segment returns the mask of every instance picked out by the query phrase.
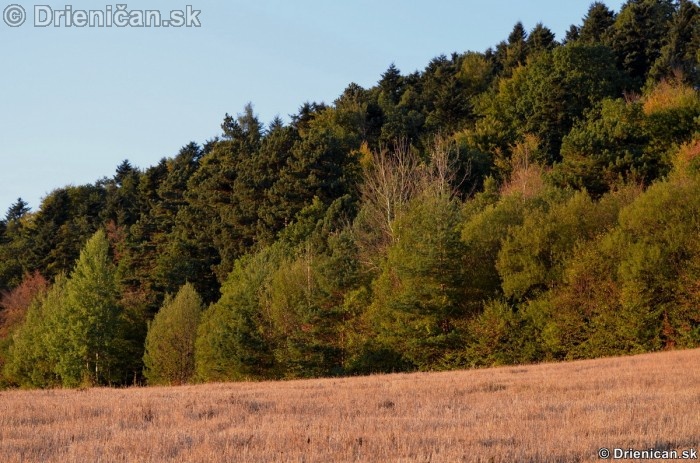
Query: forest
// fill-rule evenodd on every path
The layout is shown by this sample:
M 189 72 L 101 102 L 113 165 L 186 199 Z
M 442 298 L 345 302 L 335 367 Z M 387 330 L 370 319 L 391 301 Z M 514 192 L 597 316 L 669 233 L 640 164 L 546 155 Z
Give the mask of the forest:
M 561 41 L 544 25 L 515 24 L 509 37 L 488 50 L 437 56 L 421 71 L 405 75 L 392 63 L 371 89 L 350 83 L 332 104 L 305 102 L 289 120 L 260 121 L 249 103 L 235 116 L 225 114 L 218 138 L 187 144 L 176 154 L 144 169 L 122 161 L 113 174 L 86 185 L 62 187 L 48 194 L 35 211 L 19 198 L 0 222 L 0 388 L 83 387 L 280 379 L 457 369 L 601 357 L 700 346 L 700 6 L 692 0 L 627 0 L 618 13 L 595 1 Z

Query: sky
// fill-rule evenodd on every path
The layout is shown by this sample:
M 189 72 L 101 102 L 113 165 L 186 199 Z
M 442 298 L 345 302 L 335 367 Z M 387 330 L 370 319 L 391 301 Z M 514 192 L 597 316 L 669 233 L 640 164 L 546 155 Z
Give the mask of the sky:
M 287 122 L 305 101 L 332 103 L 352 81 L 366 88 L 374 86 L 392 62 L 405 74 L 424 69 L 433 57 L 454 52 L 484 51 L 506 38 L 518 20 L 529 31 L 540 21 L 562 39 L 571 24 L 580 24 L 592 0 L 501 0 L 496 2 L 463 0 L 424 1 L 404 0 L 262 0 L 258 1 L 168 0 L 141 0 L 126 4 L 126 11 L 159 10 L 164 18 L 173 10 L 192 10 L 201 27 L 66 27 L 65 18 L 56 26 L 35 27 L 35 22 L 47 22 L 47 9 L 36 19 L 36 5 L 48 5 L 55 21 L 60 11 L 79 10 L 117 11 L 117 4 L 99 1 L 0 0 L 0 51 L 0 217 L 20 196 L 38 211 L 43 197 L 60 186 L 87 184 L 114 175 L 116 167 L 125 159 L 143 169 L 174 155 L 191 140 L 200 143 L 219 135 L 224 114 L 238 114 L 249 101 L 264 124 L 279 115 Z M 18 21 L 17 5 L 27 13 L 23 25 L 9 28 L 7 22 Z M 608 7 L 619 12 L 622 0 L 606 1 Z

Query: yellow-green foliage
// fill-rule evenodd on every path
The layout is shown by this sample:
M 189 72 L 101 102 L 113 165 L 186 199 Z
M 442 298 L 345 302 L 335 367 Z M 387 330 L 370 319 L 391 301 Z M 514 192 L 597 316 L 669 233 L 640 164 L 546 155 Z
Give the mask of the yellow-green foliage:
M 688 141 L 693 135 L 698 133 L 700 118 L 700 93 L 690 85 L 681 82 L 664 80 L 651 89 L 648 94 L 643 97 L 643 110 L 646 117 L 645 126 L 651 138 L 649 147 L 666 156 L 673 156 L 681 144 Z
M 643 99 L 643 107 L 645 115 L 648 116 L 674 111 L 685 110 L 697 111 L 700 106 L 700 97 L 697 90 L 686 84 L 675 81 L 663 80 L 656 85 L 652 89 Z
M 670 181 L 657 182 L 620 211 L 617 227 L 576 249 L 564 267 L 563 280 L 543 296 L 537 306 L 546 318 L 543 336 L 552 355 L 573 358 L 640 352 L 680 346 L 691 347 L 700 344 L 700 314 L 694 305 L 698 298 L 697 282 L 700 275 L 700 246 L 697 238 L 700 231 L 700 179 L 674 176 Z
M 175 297 L 168 296 L 149 327 L 145 345 L 144 364 L 144 374 L 150 384 L 184 384 L 192 379 L 195 369 L 195 359 L 194 355 L 196 334 L 203 305 L 201 299 L 192 285 L 187 283 L 180 289 Z
M 13 335 L 7 362 L 3 372 L 10 382 L 21 387 L 47 387 L 60 385 L 60 378 L 56 371 L 57 358 L 52 347 L 56 344 L 53 339 L 52 324 L 57 319 L 56 314 L 60 312 L 65 299 L 66 280 L 65 276 L 60 275 L 47 293 L 34 300 L 28 309 L 24 323 Z

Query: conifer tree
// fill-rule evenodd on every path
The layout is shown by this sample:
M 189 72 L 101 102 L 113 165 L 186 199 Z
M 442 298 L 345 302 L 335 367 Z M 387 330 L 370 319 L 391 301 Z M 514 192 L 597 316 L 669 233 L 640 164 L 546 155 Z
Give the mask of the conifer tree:
M 613 11 L 609 10 L 605 4 L 601 2 L 594 2 L 590 6 L 583 23 L 579 30 L 578 40 L 587 44 L 595 44 L 602 43 L 606 37 L 606 35 L 615 22 L 615 15 Z
M 274 365 L 274 360 L 261 318 L 260 303 L 261 290 L 281 260 L 279 253 L 280 245 L 273 245 L 258 253 L 248 255 L 235 262 L 233 270 L 222 287 L 222 298 L 204 312 L 198 329 L 195 350 L 195 363 L 197 379 L 205 381 L 218 381 L 268 378 Z
M 374 326 L 380 348 L 399 355 L 402 361 L 396 368 L 423 369 L 443 368 L 450 364 L 452 354 L 460 348 L 460 324 L 467 315 L 463 293 L 464 268 L 462 258 L 464 252 L 458 228 L 459 211 L 456 202 L 445 197 L 422 197 L 412 203 L 404 216 L 397 220 L 397 241 L 388 249 L 388 256 L 381 275 L 375 282 L 375 301 L 368 313 L 370 321 Z
M 700 6 L 691 0 L 681 0 L 676 12 L 673 17 L 659 57 L 654 64 L 650 72 L 650 78 L 657 80 L 670 77 L 677 73 L 681 73 L 686 82 L 692 84 L 697 88 L 700 83 L 700 73 L 698 65 L 700 58 L 698 52 L 700 48 Z
M 639 89 L 646 79 L 651 67 L 661 54 L 661 49 L 668 33 L 671 18 L 674 11 L 673 3 L 669 0 L 629 0 L 622 8 L 615 21 L 610 33 L 610 44 L 617 54 L 619 63 L 628 76 L 630 88 L 635 90 Z

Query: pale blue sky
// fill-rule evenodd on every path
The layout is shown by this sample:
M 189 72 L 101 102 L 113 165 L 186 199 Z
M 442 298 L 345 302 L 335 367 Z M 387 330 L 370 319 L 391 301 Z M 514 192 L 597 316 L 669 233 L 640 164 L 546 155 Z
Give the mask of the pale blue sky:
M 163 157 L 175 155 L 188 141 L 202 142 L 219 134 L 224 113 L 237 114 L 249 100 L 262 121 L 268 123 L 277 113 L 286 120 L 305 101 L 332 102 L 351 81 L 366 87 L 373 86 L 393 61 L 404 74 L 423 69 L 434 56 L 470 50 L 483 51 L 506 38 L 516 21 L 522 21 L 528 31 L 541 21 L 561 39 L 571 23 L 580 24 L 591 0 L 476 1 L 348 0 L 343 2 L 326 0 L 272 1 L 153 0 L 128 3 L 128 9 L 184 9 L 188 4 L 200 11 L 201 28 L 157 29 L 35 28 L 31 26 L 34 4 L 48 4 L 59 10 L 71 0 L 54 1 L 0 0 L 0 11 L 12 2 L 24 7 L 30 18 L 21 28 L 10 28 L 0 21 L 0 217 L 19 195 L 37 211 L 41 198 L 54 189 L 69 184 L 78 185 L 113 176 L 115 168 L 124 158 L 145 169 Z M 73 9 L 103 9 L 111 3 L 92 0 L 71 2 Z M 622 0 L 604 2 L 618 12 Z

